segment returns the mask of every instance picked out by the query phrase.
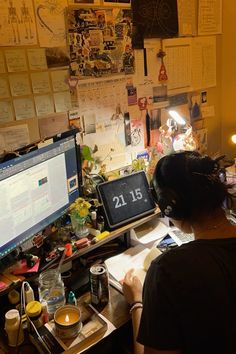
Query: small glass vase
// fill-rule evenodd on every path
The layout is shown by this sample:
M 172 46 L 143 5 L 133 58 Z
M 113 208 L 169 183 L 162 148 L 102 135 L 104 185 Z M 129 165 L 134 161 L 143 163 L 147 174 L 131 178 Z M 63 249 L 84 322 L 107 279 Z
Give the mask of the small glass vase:
M 71 221 L 72 227 L 76 236 L 79 238 L 82 238 L 88 235 L 89 233 L 88 226 L 87 228 L 86 222 L 87 218 L 85 217 L 81 217 L 77 215 L 73 214 L 71 216 Z

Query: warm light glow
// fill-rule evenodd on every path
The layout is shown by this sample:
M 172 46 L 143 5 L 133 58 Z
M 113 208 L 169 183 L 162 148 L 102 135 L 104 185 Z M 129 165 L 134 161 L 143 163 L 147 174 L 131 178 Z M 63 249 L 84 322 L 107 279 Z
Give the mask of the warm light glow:
M 70 322 L 70 319 L 67 313 L 65 317 L 65 321 L 66 323 Z
M 236 134 L 232 135 L 231 139 L 234 144 L 236 144 Z
M 177 124 L 181 125 L 185 125 L 186 123 L 185 119 L 177 112 L 174 110 L 169 110 L 168 112 L 171 117 L 175 120 Z

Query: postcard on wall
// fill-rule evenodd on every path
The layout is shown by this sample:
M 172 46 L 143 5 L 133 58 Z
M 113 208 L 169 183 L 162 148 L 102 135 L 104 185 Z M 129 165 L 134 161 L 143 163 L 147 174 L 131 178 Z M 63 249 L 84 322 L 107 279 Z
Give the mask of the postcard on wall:
M 33 93 L 37 94 L 41 94 L 50 92 L 51 90 L 49 77 L 49 73 L 47 72 L 38 72 L 36 73 L 31 73 L 31 78 Z
M 13 74 L 9 76 L 10 87 L 12 96 L 19 96 L 30 95 L 31 93 L 31 88 L 29 79 L 28 74 Z
M 34 0 L 36 19 L 39 41 L 40 47 L 58 47 L 66 45 L 66 35 L 64 13 L 67 6 L 67 0 L 47 1 L 49 0 Z
M 54 93 L 54 100 L 55 104 L 56 112 L 65 112 L 69 111 L 72 107 L 71 102 L 71 97 L 70 92 L 57 92 L 59 93 Z
M 92 8 L 72 8 L 68 10 L 67 19 L 67 24 L 69 32 L 70 58 L 70 74 L 81 79 L 90 78 L 97 78 L 117 74 L 134 74 L 134 55 L 132 47 L 132 16 L 131 9 L 124 9 L 116 7 L 105 7 L 100 9 Z
M 33 49 L 29 49 L 27 50 L 29 66 L 29 69 L 33 71 L 34 70 L 43 70 L 47 69 L 47 64 L 45 50 L 44 48 L 37 48 Z
M 16 1 L 12 1 L 0 0 L 0 7 L 1 11 L 0 22 L 0 42 L 2 46 L 16 46 L 33 45 L 37 44 L 37 37 L 35 20 L 34 11 L 32 0 Z
M 46 117 L 40 118 L 39 121 L 39 126 L 40 136 L 42 140 L 46 137 L 50 137 L 68 130 L 68 117 L 67 113 L 59 113 L 55 114 L 52 114 Z
M 48 68 L 56 68 L 69 66 L 70 61 L 69 56 L 69 54 L 66 47 L 55 47 L 51 48 L 46 48 L 46 59 Z
M 51 76 L 53 91 L 55 92 L 69 90 L 69 87 L 67 81 L 69 76 L 68 71 L 69 70 L 54 70 L 56 71 L 51 71 Z
M 22 98 L 18 99 L 14 99 L 13 102 L 14 107 L 15 111 L 16 118 L 17 120 L 26 119 L 30 119 L 34 117 L 35 117 L 35 112 L 33 99 L 31 98 Z
M 198 35 L 208 35 L 221 34 L 222 32 L 222 0 L 199 0 L 198 13 Z
M 0 124 L 3 123 L 5 123 L 13 120 L 13 115 L 12 106 L 10 101 L 4 100 L 5 101 L 0 101 Z
M 21 124 L 23 125 L 18 125 L 1 128 L 0 129 L 0 153 L 2 153 L 5 151 L 13 151 L 29 144 L 30 142 L 28 126 L 27 124 Z
M 5 50 L 6 64 L 7 64 L 8 72 L 16 72 L 27 71 L 27 64 L 25 52 L 23 49 L 8 49 L 10 50 Z
M 41 116 L 50 114 L 54 113 L 54 107 L 53 100 L 51 95 L 39 95 L 41 96 L 36 96 L 34 97 L 35 101 L 37 116 Z
M 4 56 L 2 51 L 0 51 L 0 74 L 7 72 L 6 71 L 4 60 Z
M 10 95 L 8 82 L 7 77 L 3 76 L 1 76 L 0 79 L 0 99 L 7 98 L 9 98 Z

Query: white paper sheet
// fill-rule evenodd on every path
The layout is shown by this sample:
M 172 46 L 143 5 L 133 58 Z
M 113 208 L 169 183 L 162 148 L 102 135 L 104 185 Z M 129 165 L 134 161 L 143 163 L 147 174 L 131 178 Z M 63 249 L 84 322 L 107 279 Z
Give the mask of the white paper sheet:
M 41 96 L 36 96 L 34 97 L 36 108 L 37 116 L 42 116 L 54 113 L 54 107 L 53 100 L 51 95 L 39 95 Z
M 35 117 L 35 112 L 33 99 L 31 98 L 22 98 L 18 99 L 14 99 L 13 101 L 15 112 L 16 118 L 17 120 L 26 119 L 30 119 Z
M 67 0 L 58 0 L 54 1 L 42 0 L 34 0 L 36 19 L 39 41 L 41 47 L 55 47 L 66 46 L 65 20 L 64 15 L 65 8 L 67 7 Z
M 168 80 L 168 90 L 177 93 L 185 92 L 190 90 L 191 84 L 191 38 L 177 38 L 175 39 L 168 39 L 163 41 L 163 49 L 165 53 L 166 51 L 166 56 L 164 60 L 166 65 Z
M 10 121 L 13 120 L 13 115 L 12 106 L 10 101 L 4 100 L 5 101 L 0 101 L 0 123 L 5 123 Z
M 18 125 L 6 127 L 4 128 L 0 128 L 0 153 L 2 153 L 5 151 L 12 151 L 29 144 L 30 142 L 29 136 L 28 125 L 26 124 L 21 124 L 23 125 Z
M 64 92 L 60 92 L 54 93 L 54 99 L 56 112 L 68 112 L 72 107 L 71 101 L 71 97 L 70 92 L 66 92 L 66 91 Z
M 163 238 L 168 233 L 169 227 L 167 226 L 156 218 L 155 220 L 152 220 L 135 228 L 131 230 L 131 244 L 134 245 L 141 243 L 142 244 L 147 245 L 152 243 Z
M 5 51 L 6 62 L 8 70 L 8 72 L 16 72 L 27 71 L 27 64 L 25 51 L 22 49 L 10 49 Z
M 198 6 L 197 0 L 189 0 L 187 1 L 183 0 L 179 0 L 177 1 L 178 7 L 178 12 L 179 32 L 179 36 L 192 36 L 197 34 L 197 4 Z
M 218 34 L 222 33 L 222 0 L 199 0 L 198 15 L 198 35 L 207 35 Z
M 32 0 L 16 1 L 12 1 L 0 0 L 0 7 L 1 11 L 0 22 L 0 41 L 1 45 L 6 46 L 14 46 L 33 45 L 37 44 L 37 37 L 35 20 L 34 11 Z
M 3 76 L 1 76 L 0 79 L 0 98 L 9 98 L 10 93 L 9 90 L 8 82 L 7 77 Z
M 51 71 L 51 76 L 53 91 L 55 92 L 68 90 L 69 87 L 66 81 L 67 80 L 69 75 L 68 74 L 68 70 L 54 70 L 56 71 Z
M 30 95 L 31 93 L 31 88 L 29 79 L 28 74 L 13 74 L 9 76 L 9 79 L 11 91 L 12 96 L 21 96 Z
M 212 87 L 216 87 L 216 36 L 208 36 L 206 37 L 196 37 L 192 39 L 192 87 L 194 90 L 199 89 Z
M 41 94 L 50 92 L 51 90 L 49 76 L 48 72 L 37 72 L 35 73 L 31 73 L 31 78 L 33 93 L 37 94 Z
M 28 49 L 27 52 L 28 56 L 29 68 L 31 70 L 43 70 L 47 69 L 47 64 L 46 60 L 45 49 L 43 48 L 37 48 L 33 49 Z

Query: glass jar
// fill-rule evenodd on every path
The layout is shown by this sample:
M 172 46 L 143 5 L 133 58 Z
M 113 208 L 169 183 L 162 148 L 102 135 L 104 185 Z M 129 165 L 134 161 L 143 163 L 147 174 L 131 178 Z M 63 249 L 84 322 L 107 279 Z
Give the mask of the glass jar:
M 49 316 L 50 320 L 52 318 L 54 313 L 57 309 L 65 304 L 65 293 L 64 284 L 61 277 L 61 274 L 59 273 L 54 269 L 50 269 L 45 271 L 40 274 L 39 279 L 39 298 L 40 302 L 44 301 L 47 303 Z

